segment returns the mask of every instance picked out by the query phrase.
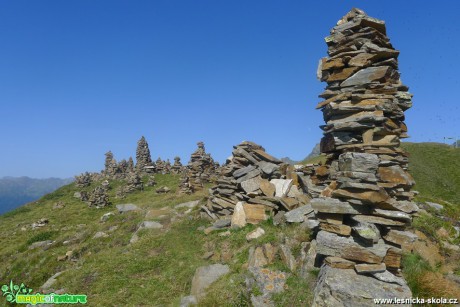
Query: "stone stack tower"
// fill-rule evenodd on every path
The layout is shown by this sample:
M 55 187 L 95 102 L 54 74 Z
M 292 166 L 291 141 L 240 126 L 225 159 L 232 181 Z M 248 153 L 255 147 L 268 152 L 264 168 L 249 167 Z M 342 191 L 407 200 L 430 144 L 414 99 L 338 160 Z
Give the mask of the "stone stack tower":
M 152 160 L 148 144 L 143 135 L 140 140 L 139 140 L 137 144 L 136 155 L 136 165 L 135 167 L 137 172 L 141 174 L 144 173 L 153 173 L 155 170 L 155 165 Z
M 312 199 L 311 204 L 321 222 L 317 240 L 317 252 L 325 258 L 329 268 L 353 269 L 347 273 L 374 277 L 389 282 L 389 274 L 396 277 L 399 273 L 402 246 L 414 239 L 412 234 L 404 230 L 412 221 L 412 215 L 418 208 L 411 201 L 414 195 L 410 188 L 416 183 L 407 171 L 408 161 L 406 153 L 399 147 L 401 138 L 407 137 L 404 112 L 412 106 L 412 95 L 408 93 L 408 87 L 402 84 L 398 70 L 398 51 L 394 49 L 387 36 L 385 22 L 368 16 L 362 10 L 353 9 L 340 20 L 325 39 L 328 47 L 328 56 L 320 60 L 317 73 L 320 80 L 327 83 L 326 90 L 318 96 L 325 99 L 316 106 L 323 112 L 325 125 L 321 126 L 324 136 L 321 141 L 321 152 L 327 154 L 327 175 L 324 183 L 328 185 L 319 199 Z M 319 280 L 325 281 L 332 273 L 325 267 Z M 319 283 L 319 294 L 323 285 Z

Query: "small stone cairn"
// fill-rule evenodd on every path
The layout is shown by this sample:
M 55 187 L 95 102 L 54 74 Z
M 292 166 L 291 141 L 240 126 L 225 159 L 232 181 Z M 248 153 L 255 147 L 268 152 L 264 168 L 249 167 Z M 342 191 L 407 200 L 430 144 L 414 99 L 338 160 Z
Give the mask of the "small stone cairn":
M 82 175 L 75 176 L 75 183 L 76 187 L 81 188 L 87 187 L 91 185 L 92 179 L 91 175 L 89 172 L 85 172 L 85 173 L 80 174 Z
M 110 206 L 111 204 L 108 197 L 106 189 L 105 190 L 102 186 L 98 186 L 90 193 L 88 201 L 88 206 L 91 207 L 101 208 L 103 207 Z
M 185 170 L 182 174 L 181 184 L 180 189 L 180 193 L 185 194 L 191 193 L 190 191 L 194 192 L 203 188 L 203 184 L 206 183 L 211 182 L 216 173 L 216 164 L 212 158 L 210 154 L 206 153 L 204 143 L 199 141 L 197 144 L 198 148 L 195 152 L 191 154 L 191 159 Z
M 353 9 L 338 22 L 326 39 L 329 57 L 320 60 L 318 74 L 319 80 L 327 82 L 326 90 L 318 97 L 325 99 L 316 106 L 322 110 L 325 123 L 322 127 L 324 135 L 321 141 L 321 152 L 328 156 L 326 164 L 319 169 L 318 180 L 327 186 L 321 193 L 320 197 L 312 200 L 311 204 L 320 222 L 320 230 L 316 237 L 318 254 L 323 256 L 327 265 L 323 266 L 316 291 L 315 306 L 325 306 L 331 292 L 328 287 L 334 287 L 335 269 L 347 269 L 343 276 L 350 274 L 350 280 L 356 279 L 356 283 L 370 284 L 379 279 L 383 287 L 388 287 L 387 294 L 393 297 L 410 296 L 410 292 L 404 282 L 399 279 L 402 253 L 401 246 L 414 240 L 414 235 L 404 230 L 412 221 L 412 214 L 419 209 L 412 201 L 414 194 L 410 189 L 415 183 L 408 171 L 408 155 L 399 147 L 400 139 L 407 137 L 404 113 L 412 104 L 408 88 L 400 82 L 398 68 L 398 51 L 394 49 L 387 35 L 384 21 L 369 17 L 360 9 Z M 366 281 L 357 275 L 374 277 Z M 399 289 L 393 290 L 395 283 L 400 283 Z M 357 305 L 368 305 L 355 299 Z
M 141 192 L 144 188 L 144 186 L 142 180 L 140 176 L 137 172 L 131 172 L 133 173 L 129 173 L 127 177 L 127 183 L 125 188 L 125 192 L 128 193 L 129 193 L 133 192 L 137 190 L 141 190 Z
M 183 166 L 181 162 L 180 161 L 180 157 L 176 156 L 174 159 L 174 163 L 171 167 L 171 173 L 174 174 L 181 174 L 183 169 Z

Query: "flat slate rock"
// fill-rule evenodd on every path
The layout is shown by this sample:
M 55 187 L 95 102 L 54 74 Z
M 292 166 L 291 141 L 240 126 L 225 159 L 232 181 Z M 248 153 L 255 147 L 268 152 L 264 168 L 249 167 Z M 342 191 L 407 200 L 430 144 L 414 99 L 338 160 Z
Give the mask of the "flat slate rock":
M 117 207 L 117 208 L 120 213 L 132 211 L 136 211 L 141 210 L 136 205 L 132 204 L 120 204 L 115 206 Z
M 200 267 L 196 269 L 195 274 L 192 281 L 191 291 L 191 295 L 192 295 L 198 298 L 204 296 L 206 290 L 210 285 L 216 281 L 222 276 L 230 272 L 230 269 L 228 265 L 216 264 Z
M 315 295 L 312 306 L 317 307 L 370 306 L 375 306 L 373 299 L 376 298 L 388 299 L 399 298 L 403 299 L 412 297 L 412 293 L 406 283 L 402 285 L 393 283 L 388 283 L 369 276 L 357 274 L 353 269 L 342 269 L 334 268 L 324 265 L 320 271 L 317 284 L 314 292 Z M 402 305 L 406 307 L 411 305 Z
M 227 227 L 231 225 L 231 219 L 222 219 L 215 221 L 213 225 L 213 227 L 218 229 Z
M 175 209 L 182 208 L 188 208 L 192 209 L 196 207 L 199 204 L 200 200 L 194 200 L 196 201 L 191 201 L 179 204 L 174 207 Z
M 306 205 L 305 205 L 295 209 L 288 212 L 284 215 L 287 222 L 294 223 L 300 223 L 304 222 L 305 218 L 305 216 L 313 211 L 312 205 L 308 204 Z

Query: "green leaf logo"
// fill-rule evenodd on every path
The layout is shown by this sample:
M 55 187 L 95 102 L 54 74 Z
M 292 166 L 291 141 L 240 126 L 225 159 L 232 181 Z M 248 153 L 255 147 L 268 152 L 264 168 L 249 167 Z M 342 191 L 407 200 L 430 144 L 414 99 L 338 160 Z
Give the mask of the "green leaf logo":
M 6 296 L 6 300 L 11 303 L 15 303 L 16 301 L 16 296 L 19 294 L 30 294 L 32 291 L 32 289 L 27 287 L 22 283 L 19 285 L 14 284 L 12 280 L 11 280 L 9 284 L 10 285 L 3 285 L 1 286 L 1 290 L 4 294 L 1 296 Z

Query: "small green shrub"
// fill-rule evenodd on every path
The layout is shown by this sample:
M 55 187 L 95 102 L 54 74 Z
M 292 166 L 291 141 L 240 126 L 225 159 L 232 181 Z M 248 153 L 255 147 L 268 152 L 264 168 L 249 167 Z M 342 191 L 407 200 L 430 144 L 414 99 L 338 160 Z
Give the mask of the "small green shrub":
M 27 241 L 27 245 L 29 245 L 36 242 L 48 240 L 52 238 L 52 237 L 57 233 L 52 231 L 48 231 L 46 232 L 42 232 L 35 235 L 28 240 Z

